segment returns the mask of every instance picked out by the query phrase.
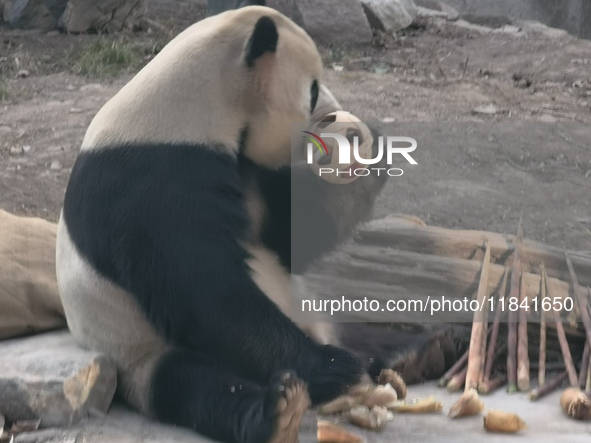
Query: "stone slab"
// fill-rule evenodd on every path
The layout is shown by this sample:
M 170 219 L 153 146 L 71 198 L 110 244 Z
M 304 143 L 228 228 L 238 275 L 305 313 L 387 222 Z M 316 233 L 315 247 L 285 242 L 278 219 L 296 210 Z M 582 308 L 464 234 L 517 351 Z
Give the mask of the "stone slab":
M 69 333 L 64 331 L 44 334 L 28 338 L 9 340 L 0 342 L 0 413 L 10 420 L 24 420 L 41 419 L 41 427 L 67 427 L 88 416 L 89 411 L 95 410 L 106 414 L 110 406 L 116 389 L 117 372 L 115 364 L 108 358 L 98 353 L 84 350 L 78 347 Z

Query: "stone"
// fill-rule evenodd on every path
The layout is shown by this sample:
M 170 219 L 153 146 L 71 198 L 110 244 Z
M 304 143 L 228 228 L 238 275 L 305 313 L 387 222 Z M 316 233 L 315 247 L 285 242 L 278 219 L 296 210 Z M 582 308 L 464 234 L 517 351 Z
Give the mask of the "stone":
M 40 29 L 44 31 L 48 31 L 53 29 L 57 26 L 58 17 L 54 16 L 45 4 L 44 0 L 5 0 L 3 10 L 3 17 L 4 21 L 14 28 L 31 29 Z
M 11 156 L 18 156 L 23 154 L 24 152 L 21 146 L 11 146 L 9 152 Z
M 417 7 L 418 13 L 418 15 L 422 17 L 430 17 L 447 18 L 447 13 L 443 12 L 444 11 L 424 7 L 420 6 Z
M 87 84 L 80 87 L 80 91 L 83 92 L 88 92 L 99 91 L 105 88 L 104 87 L 104 86 L 100 84 L 96 83 L 90 83 L 92 84 Z
M 41 428 L 54 427 L 68 427 L 87 417 L 94 410 L 104 413 L 108 411 L 115 393 L 117 374 L 116 366 L 113 361 L 100 353 L 84 350 L 77 345 L 68 331 L 59 331 L 22 339 L 16 339 L 0 342 L 0 408 L 8 421 L 41 419 Z
M 441 9 L 441 11 L 445 12 L 447 15 L 447 19 L 451 21 L 453 21 L 458 20 L 459 16 L 459 12 L 454 8 L 450 6 L 446 3 L 439 1 L 438 3 Z
M 361 0 L 362 4 L 371 26 L 378 30 L 390 33 L 396 32 L 409 26 L 418 14 L 418 10 L 416 5 L 413 0 Z
M 303 20 L 297 4 L 299 0 L 268 0 L 267 5 L 272 8 L 277 10 L 290 18 L 299 25 L 303 27 Z
M 207 5 L 207 16 L 213 16 L 228 10 L 233 9 L 237 6 L 237 0 L 208 0 Z
M 359 0 L 299 0 L 294 4 L 297 8 L 297 13 L 301 18 L 301 25 L 317 43 L 328 45 L 338 42 L 340 44 L 363 44 L 372 42 L 373 34 L 371 28 Z
M 141 18 L 145 11 L 145 4 L 144 0 L 69 0 L 66 8 L 60 20 L 59 25 L 68 32 L 75 33 L 82 33 L 90 31 L 101 31 L 116 32 L 120 31 L 124 28 L 133 28 L 139 26 Z

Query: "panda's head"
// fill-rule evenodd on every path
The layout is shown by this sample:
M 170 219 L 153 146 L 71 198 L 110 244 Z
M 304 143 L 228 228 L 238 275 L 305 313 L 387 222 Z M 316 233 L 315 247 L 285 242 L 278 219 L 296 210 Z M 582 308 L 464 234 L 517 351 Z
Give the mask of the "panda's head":
M 89 127 L 83 145 L 83 149 L 101 148 L 124 142 L 137 144 L 153 142 L 206 144 L 234 153 L 240 151 L 256 163 L 273 167 L 289 163 L 292 128 L 309 120 L 317 101 L 321 82 L 322 63 L 315 44 L 302 29 L 282 14 L 268 7 L 252 6 L 241 9 L 229 11 L 201 21 L 186 30 L 174 39 L 114 97 L 99 112 Z

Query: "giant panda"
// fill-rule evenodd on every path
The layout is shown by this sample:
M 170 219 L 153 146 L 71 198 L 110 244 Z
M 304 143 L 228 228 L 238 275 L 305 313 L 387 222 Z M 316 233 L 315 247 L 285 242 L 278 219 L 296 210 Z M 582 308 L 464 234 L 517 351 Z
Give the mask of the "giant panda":
M 299 277 L 306 270 L 306 263 L 285 263 L 286 250 L 269 239 L 290 231 L 280 213 L 289 195 L 267 191 L 285 188 L 291 157 L 291 125 L 308 122 L 318 106 L 335 102 L 322 83 L 322 64 L 314 43 L 304 31 L 280 13 L 259 5 L 211 16 L 189 28 L 174 39 L 97 113 L 87 131 L 69 180 L 58 227 L 56 260 L 59 289 L 70 331 L 81 346 L 101 351 L 114 359 L 118 367 L 118 392 L 134 409 L 164 422 L 184 426 L 223 442 L 259 443 L 296 442 L 300 417 L 308 407 L 328 401 L 367 381 L 367 366 L 358 353 L 343 348 L 339 333 L 326 324 L 298 325 L 291 321 L 285 301 L 289 297 L 292 273 Z M 339 242 L 354 223 L 349 223 L 345 230 L 306 258 L 309 262 Z M 340 219 L 322 211 L 322 200 L 338 192 L 317 193 L 317 209 L 336 224 Z M 359 181 L 375 194 L 383 184 Z
M 162 421 L 192 428 L 222 442 L 290 442 L 296 439 L 299 417 L 308 407 L 334 398 L 361 381 L 364 372 L 361 360 L 339 347 L 319 344 L 288 319 L 264 291 L 288 291 L 288 277 L 271 252 L 248 241 L 249 219 L 239 168 L 242 158 L 270 171 L 290 163 L 292 124 L 307 122 L 316 105 L 322 78 L 322 62 L 313 42 L 304 31 L 287 18 L 270 8 L 253 6 L 210 17 L 187 29 L 172 41 L 98 112 L 87 131 L 69 180 L 58 227 L 56 276 L 70 331 L 81 345 L 107 353 L 118 364 L 120 393 L 135 408 Z

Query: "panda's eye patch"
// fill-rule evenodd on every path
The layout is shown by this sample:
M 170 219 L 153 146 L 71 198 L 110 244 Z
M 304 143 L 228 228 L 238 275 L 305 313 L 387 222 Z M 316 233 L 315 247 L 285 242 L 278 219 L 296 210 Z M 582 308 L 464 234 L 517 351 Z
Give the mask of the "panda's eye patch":
M 311 113 L 315 110 L 318 100 L 319 94 L 319 90 L 318 83 L 315 79 L 311 87 Z

